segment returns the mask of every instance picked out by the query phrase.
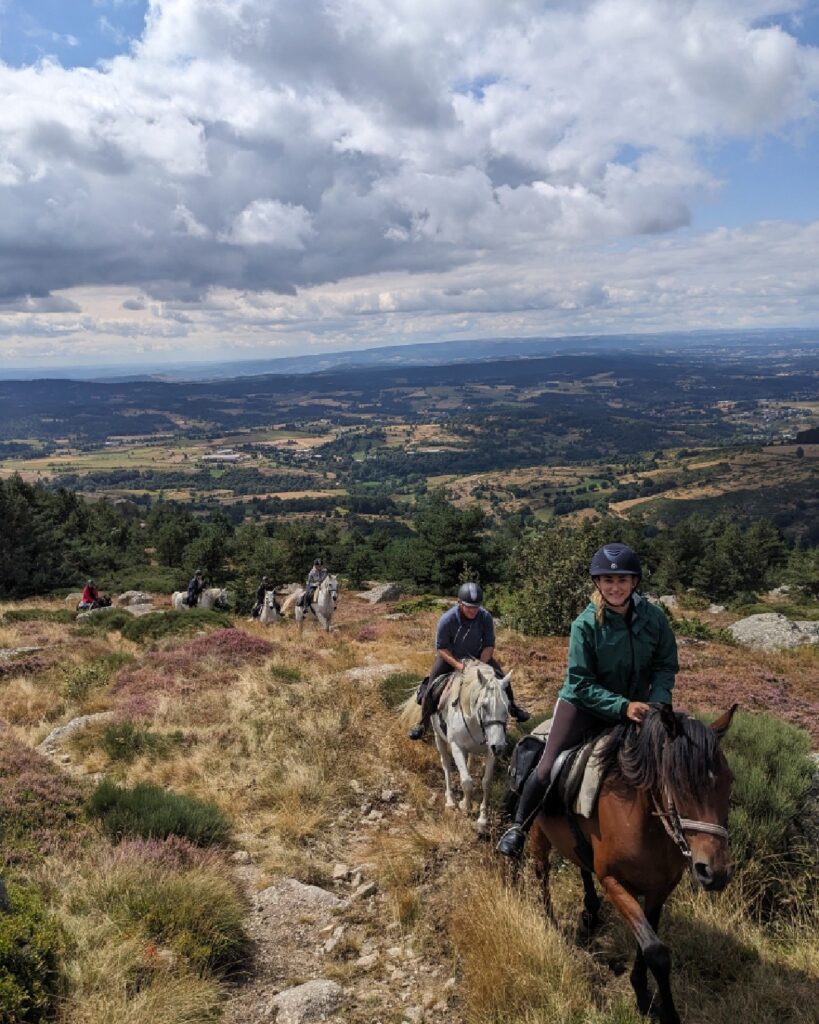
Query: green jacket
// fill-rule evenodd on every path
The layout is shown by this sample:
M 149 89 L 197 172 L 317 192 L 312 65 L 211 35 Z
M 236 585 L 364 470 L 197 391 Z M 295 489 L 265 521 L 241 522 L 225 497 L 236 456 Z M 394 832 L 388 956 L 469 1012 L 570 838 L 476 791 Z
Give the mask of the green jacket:
M 590 603 L 571 625 L 567 673 L 559 697 L 582 709 L 604 718 L 614 720 L 625 720 L 627 704 L 632 701 L 671 703 L 671 693 L 679 667 L 675 637 L 662 610 L 635 594 L 631 624 L 627 624 L 624 616 L 605 610 L 603 625 L 596 623 L 594 603 Z

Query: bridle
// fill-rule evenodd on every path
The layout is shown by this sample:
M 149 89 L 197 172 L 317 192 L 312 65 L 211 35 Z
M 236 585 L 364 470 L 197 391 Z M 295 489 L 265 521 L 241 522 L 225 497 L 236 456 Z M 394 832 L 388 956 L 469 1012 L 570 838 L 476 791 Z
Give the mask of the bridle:
M 668 809 L 664 811 L 656 793 L 652 792 L 651 796 L 655 809 L 654 814 L 660 819 L 666 832 L 678 848 L 684 858 L 691 873 L 693 881 L 699 886 L 700 882 L 694 870 L 693 857 L 685 832 L 699 832 L 714 835 L 728 843 L 729 833 L 728 829 L 716 824 L 681 817 L 676 807 L 669 787 L 666 783 L 663 788 L 663 796 Z
M 489 746 L 486 733 L 488 727 L 494 725 L 501 725 L 505 729 L 508 719 L 491 719 L 485 720 L 482 718 L 480 710 L 476 713 L 476 717 L 481 730 L 483 739 L 477 739 L 473 734 L 470 728 L 463 708 L 462 699 L 462 688 L 459 687 L 457 699 L 457 707 L 461 714 L 465 729 L 473 743 L 479 746 Z M 501 696 L 506 706 L 506 698 L 501 689 Z

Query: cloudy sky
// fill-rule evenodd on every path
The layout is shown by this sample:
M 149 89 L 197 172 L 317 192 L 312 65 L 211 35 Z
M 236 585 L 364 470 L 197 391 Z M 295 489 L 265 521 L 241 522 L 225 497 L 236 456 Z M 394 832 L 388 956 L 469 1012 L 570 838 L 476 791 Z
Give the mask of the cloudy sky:
M 529 336 L 819 324 L 819 2 L 795 0 L 55 0 L 0 0 L 0 362 L 7 366 L 235 359 L 454 338 Z

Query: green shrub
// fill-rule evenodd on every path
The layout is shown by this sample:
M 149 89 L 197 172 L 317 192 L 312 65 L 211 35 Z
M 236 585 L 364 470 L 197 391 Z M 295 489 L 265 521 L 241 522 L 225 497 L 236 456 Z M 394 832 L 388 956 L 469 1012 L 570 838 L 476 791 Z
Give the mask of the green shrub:
M 389 708 L 396 708 L 406 700 L 417 688 L 420 681 L 415 673 L 407 672 L 398 672 L 388 676 L 382 681 L 381 690 L 384 701 Z
M 64 623 L 74 622 L 76 617 L 76 610 L 59 609 L 24 608 L 6 611 L 2 617 L 4 622 L 9 623 L 17 622 L 38 621 Z
M 48 914 L 38 893 L 10 881 L 7 888 L 10 906 L 10 913 L 0 913 L 0 1019 L 5 1024 L 30 1024 L 52 1018 L 61 987 L 61 979 L 59 965 L 62 946 L 62 935 L 58 924 Z
M 182 636 L 194 634 L 208 628 L 217 629 L 225 628 L 231 625 L 231 617 L 223 612 L 212 610 L 191 609 L 186 611 L 172 610 L 165 612 L 156 612 L 138 617 L 129 616 L 129 620 L 121 630 L 122 635 L 129 640 L 140 643 L 151 642 L 169 636 Z
M 104 730 L 100 741 L 103 749 L 111 761 L 129 763 L 139 756 L 147 754 L 156 759 L 169 756 L 173 749 L 179 746 L 183 739 L 182 733 L 177 731 L 168 735 L 162 735 L 141 727 L 129 720 L 109 724 Z
M 699 640 L 717 642 L 734 646 L 737 642 L 729 630 L 722 628 L 717 629 L 704 622 L 697 617 L 672 619 L 672 627 L 675 635 Z
M 730 820 L 731 848 L 751 909 L 765 916 L 778 916 L 798 912 L 815 914 L 817 907 L 811 905 L 819 888 L 819 853 L 799 820 L 806 810 L 815 766 L 810 758 L 811 742 L 807 733 L 767 714 L 737 714 L 722 745 L 735 776 Z
M 136 927 L 143 931 L 147 940 L 174 950 L 188 961 L 197 973 L 210 972 L 225 973 L 241 968 L 249 953 L 249 940 L 242 924 L 247 910 L 242 896 L 223 868 L 217 865 L 193 866 L 182 872 L 139 860 L 115 866 L 92 891 L 93 903 L 131 931 Z
M 445 604 L 451 603 L 444 600 L 439 596 L 425 594 L 415 597 L 408 598 L 395 604 L 392 610 L 395 613 L 399 613 L 410 614 L 425 611 L 441 611 Z
M 125 665 L 133 661 L 133 656 L 124 652 L 113 652 L 88 663 L 64 667 L 62 672 L 63 680 L 62 693 L 67 700 L 79 703 L 85 700 L 91 691 L 107 685 L 115 674 Z
M 89 799 L 88 808 L 90 815 L 101 819 L 103 825 L 114 840 L 132 836 L 162 839 L 174 835 L 189 839 L 194 844 L 204 846 L 227 841 L 230 834 L 230 823 L 226 816 L 213 804 L 180 794 L 176 794 L 153 784 L 141 783 L 131 789 L 120 787 L 109 780 L 103 780 Z
M 274 679 L 287 683 L 294 683 L 300 681 L 302 677 L 302 673 L 300 669 L 288 666 L 277 664 L 270 665 L 270 673 Z
M 122 630 L 133 617 L 122 609 L 115 609 L 101 612 L 80 621 L 75 628 L 75 634 L 82 636 L 98 635 L 118 630 Z

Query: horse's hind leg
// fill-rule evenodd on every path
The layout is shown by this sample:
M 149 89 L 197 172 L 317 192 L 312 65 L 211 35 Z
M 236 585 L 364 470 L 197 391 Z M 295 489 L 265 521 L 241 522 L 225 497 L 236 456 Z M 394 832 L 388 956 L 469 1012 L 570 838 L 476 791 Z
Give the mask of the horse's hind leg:
M 451 752 L 459 773 L 463 797 L 460 803 L 460 808 L 464 813 L 469 814 L 471 810 L 471 806 L 472 792 L 474 784 L 468 765 L 466 756 L 463 750 L 455 743 L 450 743 Z
M 581 915 L 580 924 L 581 932 L 590 936 L 596 929 L 599 923 L 599 912 L 601 900 L 596 891 L 592 874 L 587 869 L 581 869 L 581 876 L 584 888 L 584 909 Z

